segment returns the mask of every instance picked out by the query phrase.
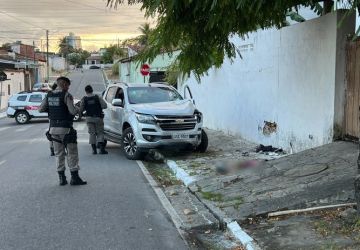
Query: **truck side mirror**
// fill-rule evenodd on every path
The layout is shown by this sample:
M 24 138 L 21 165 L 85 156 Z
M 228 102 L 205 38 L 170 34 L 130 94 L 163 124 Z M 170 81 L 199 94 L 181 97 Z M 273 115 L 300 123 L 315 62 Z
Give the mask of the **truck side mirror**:
M 113 106 L 122 107 L 123 101 L 122 99 L 114 99 L 113 98 L 112 103 Z

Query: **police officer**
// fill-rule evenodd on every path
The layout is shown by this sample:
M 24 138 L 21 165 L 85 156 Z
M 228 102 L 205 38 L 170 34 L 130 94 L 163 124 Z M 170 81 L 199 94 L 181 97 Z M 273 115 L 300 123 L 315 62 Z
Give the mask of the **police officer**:
M 67 161 L 71 174 L 71 178 L 70 185 L 84 185 L 88 183 L 82 180 L 78 175 L 79 167 L 78 163 L 79 161 L 77 144 L 76 139 L 76 130 L 73 129 L 73 118 L 78 112 L 77 108 L 74 105 L 73 97 L 68 91 L 70 84 L 70 80 L 65 77 L 59 77 L 57 80 L 57 87 L 55 91 L 51 91 L 43 101 L 39 109 L 40 112 L 48 112 L 50 121 L 50 136 L 54 142 L 54 149 L 55 153 L 57 170 L 59 175 L 59 182 L 61 186 L 68 184 L 65 174 L 65 155 L 66 157 L 65 147 L 67 150 Z
M 81 101 L 80 110 L 81 114 L 85 109 L 86 113 L 86 120 L 88 128 L 89 136 L 89 143 L 92 146 L 93 154 L 97 154 L 97 142 L 100 147 L 100 154 L 109 154 L 105 149 L 104 136 L 104 124 L 103 119 L 104 115 L 102 110 L 108 107 L 103 99 L 99 96 L 93 94 L 93 89 L 90 84 L 85 87 L 86 96 L 83 97 Z
M 49 140 L 50 150 L 51 156 L 55 156 L 54 146 L 54 142 L 51 140 L 50 142 Z M 51 87 L 51 90 L 54 91 L 57 87 L 56 81 Z

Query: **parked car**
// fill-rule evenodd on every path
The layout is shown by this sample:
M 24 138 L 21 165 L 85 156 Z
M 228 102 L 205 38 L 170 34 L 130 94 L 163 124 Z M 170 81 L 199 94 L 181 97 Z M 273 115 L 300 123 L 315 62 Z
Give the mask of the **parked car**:
M 35 91 L 44 91 L 46 92 L 51 90 L 51 85 L 48 83 L 35 83 L 33 86 L 32 90 Z
M 90 69 L 100 69 L 100 67 L 95 65 L 93 65 L 88 68 Z
M 104 119 L 105 139 L 122 145 L 123 150 L 127 158 L 133 160 L 141 159 L 148 150 L 156 148 L 183 147 L 190 148 L 202 152 L 206 151 L 208 144 L 208 139 L 206 134 L 202 127 L 203 118 L 201 112 L 196 109 L 194 102 L 190 99 L 185 99 L 178 93 L 176 89 L 165 84 L 153 83 L 147 85 L 143 84 L 136 84 L 116 83 L 108 86 L 104 94 L 104 99 L 108 107 L 104 111 L 105 116 Z
M 49 113 L 40 113 L 38 110 L 41 104 L 42 100 L 46 97 L 47 93 L 45 92 L 21 92 L 11 96 L 8 102 L 7 117 L 11 118 L 15 118 L 15 121 L 19 124 L 24 124 L 28 123 L 31 119 L 36 118 L 47 118 Z M 77 115 L 74 117 L 74 121 L 80 121 L 82 116 L 83 115 Z M 80 100 L 74 99 L 75 105 L 80 106 Z

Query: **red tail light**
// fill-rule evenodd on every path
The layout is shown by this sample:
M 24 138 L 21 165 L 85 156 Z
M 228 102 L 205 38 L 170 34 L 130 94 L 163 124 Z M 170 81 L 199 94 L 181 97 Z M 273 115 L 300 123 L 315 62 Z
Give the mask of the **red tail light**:
M 39 106 L 27 106 L 26 105 L 25 110 L 38 110 L 39 108 Z

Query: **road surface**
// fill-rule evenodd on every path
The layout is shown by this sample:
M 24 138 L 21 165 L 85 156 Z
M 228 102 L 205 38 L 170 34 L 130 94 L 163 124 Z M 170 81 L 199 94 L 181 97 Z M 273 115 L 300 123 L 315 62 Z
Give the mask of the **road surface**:
M 48 127 L 47 120 L 33 120 L 27 125 L 17 125 L 14 119 L 0 119 L 0 249 L 28 250 L 71 249 L 165 249 L 187 249 L 186 245 L 170 220 L 168 215 L 143 175 L 136 162 L 127 160 L 117 144 L 108 143 L 109 155 L 92 155 L 88 139 L 86 124 L 82 122 L 75 124 L 79 138 L 78 142 L 81 168 L 80 176 L 89 183 L 84 186 L 58 186 L 58 178 L 55 166 L 55 159 L 49 156 L 49 147 L 44 134 Z M 94 89 L 100 93 L 104 88 L 103 79 L 100 70 L 83 71 L 72 72 L 69 76 L 72 80 L 71 91 L 76 98 L 82 98 L 85 85 L 97 83 Z M 69 179 L 70 174 L 67 168 L 66 174 Z

